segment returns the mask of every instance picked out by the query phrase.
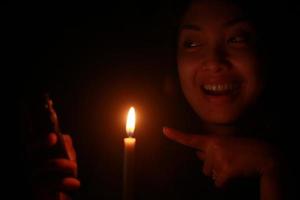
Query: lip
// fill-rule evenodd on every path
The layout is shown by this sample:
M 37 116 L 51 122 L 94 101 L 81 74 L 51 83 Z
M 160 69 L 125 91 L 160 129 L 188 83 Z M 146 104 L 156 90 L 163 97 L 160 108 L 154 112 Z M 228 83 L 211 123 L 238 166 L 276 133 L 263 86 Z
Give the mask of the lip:
M 221 81 L 223 82 L 217 81 L 219 82 L 210 82 L 204 83 L 200 85 L 200 88 L 204 97 L 209 101 L 215 103 L 227 103 L 232 101 L 237 97 L 241 90 L 243 83 L 240 81 Z

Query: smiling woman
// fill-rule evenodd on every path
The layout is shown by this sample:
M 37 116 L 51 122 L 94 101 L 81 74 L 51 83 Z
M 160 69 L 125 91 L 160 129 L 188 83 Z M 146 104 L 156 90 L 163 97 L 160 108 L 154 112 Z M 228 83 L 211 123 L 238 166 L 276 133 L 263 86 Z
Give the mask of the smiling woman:
M 190 103 L 203 120 L 216 123 L 230 123 L 236 120 L 242 112 L 256 100 L 263 87 L 263 82 L 260 72 L 262 67 L 256 47 L 256 32 L 253 24 L 246 18 L 238 7 L 233 4 L 229 5 L 224 2 L 211 2 L 195 1 L 183 18 L 179 36 L 178 51 L 178 62 L 180 79 L 185 95 Z

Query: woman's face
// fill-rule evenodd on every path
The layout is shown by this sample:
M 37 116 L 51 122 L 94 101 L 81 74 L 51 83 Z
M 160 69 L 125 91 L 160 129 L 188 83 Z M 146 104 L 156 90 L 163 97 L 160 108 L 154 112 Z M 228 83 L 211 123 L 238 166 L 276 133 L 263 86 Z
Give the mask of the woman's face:
M 260 64 L 256 47 L 256 34 L 254 26 L 243 16 L 241 10 L 236 6 L 225 1 L 212 0 L 194 1 L 189 7 L 182 21 L 179 35 L 177 56 L 179 75 L 182 88 L 185 96 L 193 108 L 205 122 L 217 124 L 225 124 L 234 123 L 245 109 L 249 106 L 254 103 L 262 88 L 262 82 L 260 72 Z

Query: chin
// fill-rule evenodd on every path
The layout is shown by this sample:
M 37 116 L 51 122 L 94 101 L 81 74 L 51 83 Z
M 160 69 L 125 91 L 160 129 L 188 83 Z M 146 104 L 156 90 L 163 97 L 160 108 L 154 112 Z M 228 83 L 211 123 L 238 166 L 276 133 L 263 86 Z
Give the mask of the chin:
M 239 113 L 237 112 L 231 112 L 231 113 L 223 111 L 220 111 L 216 113 L 197 113 L 199 114 L 201 119 L 205 122 L 212 124 L 227 125 L 232 125 L 236 123 L 240 117 Z

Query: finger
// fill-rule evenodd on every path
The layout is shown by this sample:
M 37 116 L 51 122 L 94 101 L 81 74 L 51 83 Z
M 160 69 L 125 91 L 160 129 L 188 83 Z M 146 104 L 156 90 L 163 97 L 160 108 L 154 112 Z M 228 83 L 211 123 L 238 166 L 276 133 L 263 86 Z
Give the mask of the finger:
M 205 153 L 202 151 L 197 151 L 196 153 L 197 157 L 201 160 L 204 160 L 205 158 Z
M 170 128 L 164 127 L 163 130 L 163 132 L 168 138 L 177 142 L 196 149 L 205 150 L 209 139 L 207 136 L 192 134 L 187 134 Z
M 65 143 L 65 147 L 67 152 L 70 159 L 71 160 L 76 161 L 76 153 L 74 148 L 72 139 L 70 135 L 64 134 L 63 137 Z
M 215 183 L 216 187 L 223 187 L 226 183 L 228 181 L 228 177 L 225 175 L 221 173 L 219 175 L 218 173 L 216 177 L 215 178 Z
M 69 172 L 67 171 L 72 172 L 73 175 L 76 175 L 77 167 L 77 163 L 74 161 L 69 160 L 65 159 L 52 159 L 54 160 L 50 160 L 45 164 L 48 166 L 49 170 L 59 170 Z
M 49 179 L 45 181 L 41 182 L 37 182 L 37 184 L 33 186 L 39 191 L 42 191 L 47 192 L 45 191 L 52 192 L 57 191 L 55 192 L 62 191 L 71 191 L 80 188 L 80 184 L 81 185 L 79 180 L 73 177 L 67 177 L 63 178 L 57 178 Z
M 39 138 L 34 141 L 30 144 L 30 147 L 31 151 L 35 152 L 39 151 L 43 151 L 48 149 L 55 145 L 57 142 L 57 137 L 55 133 L 50 133 L 45 137 Z
M 212 172 L 212 161 L 209 159 L 207 159 L 204 161 L 203 170 L 204 175 L 209 176 L 211 176 Z
M 59 189 L 61 189 L 63 191 L 69 191 L 77 189 L 80 187 L 80 181 L 78 179 L 71 177 L 66 177 L 68 178 L 64 178 L 61 183 L 60 182 Z
M 215 174 L 216 170 L 215 172 L 216 169 L 215 167 L 216 163 L 215 160 L 215 156 L 214 152 L 207 150 L 207 152 L 205 152 L 205 158 L 203 168 L 203 172 L 206 176 L 210 176 L 214 175 L 213 173 L 213 169 Z
M 72 199 L 69 195 L 64 192 L 59 192 L 58 195 L 58 199 L 61 200 L 72 200 Z
M 53 175 L 53 176 L 57 175 L 62 176 L 72 176 L 76 177 L 77 175 L 77 164 L 75 161 L 71 161 L 66 159 L 54 159 L 46 162 L 35 171 L 33 175 L 36 177 L 41 178 L 45 176 L 49 176 Z
M 47 142 L 47 147 L 51 147 L 55 145 L 57 142 L 58 138 L 56 134 L 55 133 L 51 133 L 48 135 Z

